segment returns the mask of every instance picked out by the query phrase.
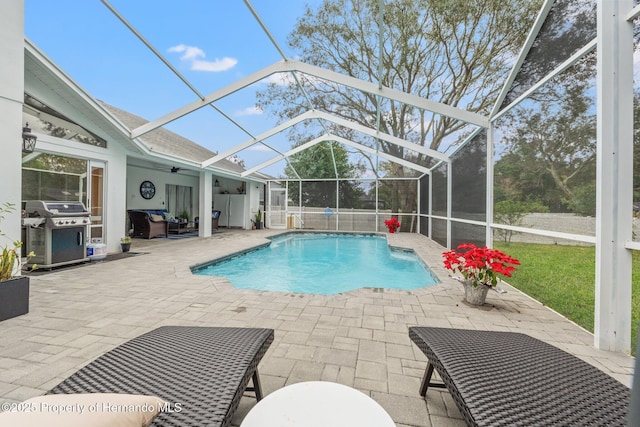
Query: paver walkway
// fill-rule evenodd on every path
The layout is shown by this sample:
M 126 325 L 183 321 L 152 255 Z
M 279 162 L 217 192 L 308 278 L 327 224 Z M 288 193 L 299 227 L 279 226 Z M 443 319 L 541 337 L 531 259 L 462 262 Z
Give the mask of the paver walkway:
M 442 247 L 422 236 L 405 233 L 387 235 L 392 245 L 414 248 L 441 279 L 440 285 L 411 291 L 364 289 L 334 296 L 324 296 L 234 289 L 225 279 L 191 275 L 190 266 L 263 243 L 265 237 L 283 232 L 269 230 L 247 231 L 225 231 L 206 239 L 195 238 L 172 241 L 159 238 L 148 241 L 134 239 L 132 250 L 146 254 L 108 262 L 96 262 L 84 266 L 32 276 L 30 314 L 0 323 L 0 402 L 16 402 L 41 394 L 88 362 L 122 342 L 161 325 L 191 325 L 269 327 L 275 329 L 275 341 L 259 367 L 265 394 L 299 381 L 324 380 L 337 382 L 360 389 L 381 404 L 399 426 L 460 426 L 465 425 L 447 391 L 429 390 L 427 402 L 419 397 L 418 390 L 427 359 L 408 339 L 408 326 L 422 325 L 516 331 L 529 334 L 575 354 L 630 386 L 634 359 L 621 354 L 595 350 L 591 334 L 505 284 L 506 294 L 490 293 L 484 308 L 474 308 L 462 303 L 463 289 L 442 267 Z M 233 422 L 237 426 L 256 400 L 245 398 Z

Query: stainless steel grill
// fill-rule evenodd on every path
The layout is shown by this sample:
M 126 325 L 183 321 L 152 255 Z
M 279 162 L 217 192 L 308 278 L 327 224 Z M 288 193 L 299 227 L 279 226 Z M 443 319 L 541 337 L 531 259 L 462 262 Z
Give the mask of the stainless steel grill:
M 24 208 L 28 216 L 22 221 L 27 228 L 27 250 L 35 252 L 36 256 L 31 261 L 43 268 L 48 268 L 90 260 L 86 255 L 86 231 L 91 222 L 90 213 L 82 202 L 70 202 L 38 201 L 27 201 Z

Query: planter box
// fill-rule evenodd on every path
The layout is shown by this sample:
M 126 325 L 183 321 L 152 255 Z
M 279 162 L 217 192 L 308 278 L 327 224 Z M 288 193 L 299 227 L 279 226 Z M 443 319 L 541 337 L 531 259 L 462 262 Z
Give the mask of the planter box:
M 29 277 L 25 277 L 23 276 L 5 281 L 0 283 L 0 321 L 8 319 L 28 313 L 29 309 Z

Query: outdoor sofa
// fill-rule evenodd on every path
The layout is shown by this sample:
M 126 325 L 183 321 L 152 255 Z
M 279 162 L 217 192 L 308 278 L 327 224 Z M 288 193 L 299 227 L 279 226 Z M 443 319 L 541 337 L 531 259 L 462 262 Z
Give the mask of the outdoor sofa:
M 259 328 L 166 326 L 158 328 L 122 344 L 93 361 L 53 388 L 48 394 L 111 393 L 157 396 L 168 404 L 150 425 L 158 427 L 186 427 L 191 426 L 228 427 L 242 397 L 246 390 L 254 390 L 257 401 L 262 398 L 257 366 L 274 339 L 274 330 Z M 250 379 L 253 387 L 247 387 Z
M 419 395 L 426 397 L 428 387 L 447 387 L 468 426 L 625 426 L 631 391 L 620 382 L 584 361 L 556 347 L 527 335 L 519 333 L 424 327 L 409 327 L 409 337 L 427 357 L 428 362 Z M 444 384 L 431 382 L 434 368 L 438 373 Z

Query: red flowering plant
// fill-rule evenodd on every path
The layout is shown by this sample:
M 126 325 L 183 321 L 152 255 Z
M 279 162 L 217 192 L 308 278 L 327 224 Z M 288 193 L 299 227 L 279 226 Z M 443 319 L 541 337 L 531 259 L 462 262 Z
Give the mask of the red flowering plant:
M 498 250 L 492 249 L 486 247 L 480 248 L 470 243 L 463 243 L 458 246 L 456 250 L 443 252 L 444 262 L 444 267 L 454 273 L 459 272 L 475 287 L 479 285 L 485 285 L 491 287 L 496 286 L 500 278 L 496 275 L 500 274 L 509 277 L 515 269 L 514 265 L 520 265 L 520 261 Z
M 395 233 L 396 230 L 400 228 L 401 224 L 400 223 L 396 217 L 392 217 L 391 219 L 387 220 L 384 221 L 384 222 L 388 229 L 389 233 Z

